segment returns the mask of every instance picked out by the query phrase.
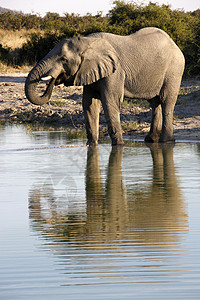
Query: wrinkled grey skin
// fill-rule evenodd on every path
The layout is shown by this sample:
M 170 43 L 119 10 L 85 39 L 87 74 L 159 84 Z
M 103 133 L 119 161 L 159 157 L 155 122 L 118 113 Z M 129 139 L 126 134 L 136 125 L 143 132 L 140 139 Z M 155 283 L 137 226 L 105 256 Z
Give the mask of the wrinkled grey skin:
M 184 69 L 184 58 L 181 51 L 167 34 L 159 29 L 155 28 L 145 28 L 129 36 L 120 36 L 107 33 L 96 33 L 86 37 L 65 39 L 58 44 L 32 69 L 27 78 L 25 86 L 26 95 L 29 101 L 37 105 L 41 105 L 47 102 L 51 96 L 53 86 L 63 83 L 67 86 L 74 85 L 80 86 L 83 85 L 83 106 L 88 142 L 89 146 L 98 144 L 100 104 L 102 104 L 108 126 L 109 132 L 113 145 L 123 144 L 122 133 L 120 122 L 120 106 L 124 96 L 135 98 L 145 99 L 149 101 L 152 108 L 152 119 L 150 131 L 145 139 L 148 142 L 163 142 L 174 141 L 172 124 L 174 107 L 176 102 Z M 46 91 L 43 96 L 37 95 L 36 88 L 42 78 L 47 76 L 52 78 Z

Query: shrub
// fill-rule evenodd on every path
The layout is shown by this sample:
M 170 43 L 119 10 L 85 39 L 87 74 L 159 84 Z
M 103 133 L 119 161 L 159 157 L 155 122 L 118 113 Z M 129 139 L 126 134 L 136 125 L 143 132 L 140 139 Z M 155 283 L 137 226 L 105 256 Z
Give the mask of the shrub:
M 63 38 L 63 35 L 47 34 L 44 35 L 46 36 L 42 36 L 42 34 L 33 33 L 30 37 L 29 41 L 23 45 L 21 49 L 19 51 L 19 56 L 21 60 L 20 64 L 21 63 L 23 63 L 34 64 L 39 61 Z
M 82 36 L 96 32 L 110 32 L 115 34 L 126 35 L 130 34 L 144 27 L 152 26 L 160 28 L 167 32 L 184 53 L 186 60 L 186 69 L 185 74 L 191 76 L 200 74 L 200 9 L 189 13 L 179 10 L 172 10 L 169 5 L 160 5 L 150 2 L 146 5 L 142 4 L 139 5 L 132 2 L 126 3 L 127 2 L 117 0 L 107 16 L 103 17 L 101 13 L 95 15 L 87 14 L 84 16 L 66 13 L 63 17 L 56 13 L 47 13 L 45 17 L 41 17 L 36 15 L 26 15 L 8 12 L 0 15 L 0 29 L 9 30 L 33 29 L 37 32 L 43 32 L 31 34 L 29 40 L 18 50 L 12 54 L 17 56 L 12 58 L 19 63 L 23 63 L 34 64 L 45 56 L 53 46 L 64 37 L 68 38 L 74 36 Z M 10 59 L 9 53 L 9 49 L 1 46 L 0 49 L 0 60 L 8 63 Z
M 10 48 L 3 48 L 3 47 L 0 43 L 0 62 L 3 62 L 8 64 L 10 60 L 9 49 Z

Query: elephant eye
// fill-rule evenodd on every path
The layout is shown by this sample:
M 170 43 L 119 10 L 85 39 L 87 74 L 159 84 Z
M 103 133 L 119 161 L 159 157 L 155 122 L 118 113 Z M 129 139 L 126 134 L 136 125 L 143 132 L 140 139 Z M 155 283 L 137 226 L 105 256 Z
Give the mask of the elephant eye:
M 61 61 L 66 63 L 67 62 L 68 62 L 67 58 L 65 57 L 61 57 Z

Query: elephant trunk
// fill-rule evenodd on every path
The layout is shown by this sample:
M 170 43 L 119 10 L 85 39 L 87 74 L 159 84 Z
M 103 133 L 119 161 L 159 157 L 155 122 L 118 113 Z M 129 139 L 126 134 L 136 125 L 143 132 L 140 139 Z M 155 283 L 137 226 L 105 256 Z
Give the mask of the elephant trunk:
M 44 72 L 45 61 L 42 61 L 32 69 L 27 78 L 25 84 L 25 93 L 28 100 L 32 103 L 36 105 L 42 105 L 48 102 L 52 94 L 53 89 L 56 79 L 54 78 L 52 78 L 46 89 L 46 90 L 42 96 L 40 96 L 37 92 L 37 87 L 41 79 L 44 74 L 47 74 L 48 71 Z

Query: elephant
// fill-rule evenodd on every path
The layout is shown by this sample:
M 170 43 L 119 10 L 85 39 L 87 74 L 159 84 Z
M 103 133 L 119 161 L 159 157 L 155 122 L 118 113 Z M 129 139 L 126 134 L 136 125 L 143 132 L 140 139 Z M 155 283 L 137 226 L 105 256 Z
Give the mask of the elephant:
M 55 46 L 30 72 L 26 79 L 25 86 L 25 93 L 28 100 L 32 103 L 38 105 L 42 105 L 49 101 L 54 85 L 58 85 L 62 83 L 67 86 L 83 86 L 83 96 L 82 101 L 88 145 L 97 145 L 99 134 L 99 115 L 102 104 L 108 128 L 108 131 L 113 145 L 123 145 L 122 129 L 120 122 L 120 107 L 124 97 L 148 100 L 152 109 L 152 117 L 150 130 L 145 139 L 146 142 L 169 142 L 174 141 L 173 130 L 173 112 L 179 91 L 185 64 L 185 59 L 180 49 L 166 33 L 160 29 L 152 27 L 148 27 L 140 30 L 135 33 L 128 36 L 122 36 L 104 32 L 94 33 L 84 37 L 76 37 L 64 39 Z M 41 80 L 50 80 L 45 92 L 41 96 L 37 91 L 37 86 Z

